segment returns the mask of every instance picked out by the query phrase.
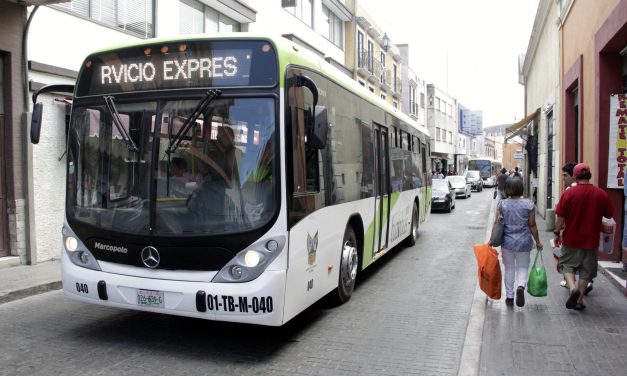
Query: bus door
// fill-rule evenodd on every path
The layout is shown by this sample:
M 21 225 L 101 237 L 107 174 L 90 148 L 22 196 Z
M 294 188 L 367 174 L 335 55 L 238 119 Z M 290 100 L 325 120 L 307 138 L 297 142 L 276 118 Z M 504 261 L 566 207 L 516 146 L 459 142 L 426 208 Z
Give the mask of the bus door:
M 388 242 L 390 193 L 389 195 L 389 182 L 390 178 L 388 165 L 389 161 L 389 150 L 388 133 L 387 129 L 382 126 L 375 124 L 374 129 L 375 134 L 374 141 L 374 151 L 376 160 L 375 205 L 375 239 L 374 244 L 375 248 L 373 254 L 375 254 L 387 247 Z

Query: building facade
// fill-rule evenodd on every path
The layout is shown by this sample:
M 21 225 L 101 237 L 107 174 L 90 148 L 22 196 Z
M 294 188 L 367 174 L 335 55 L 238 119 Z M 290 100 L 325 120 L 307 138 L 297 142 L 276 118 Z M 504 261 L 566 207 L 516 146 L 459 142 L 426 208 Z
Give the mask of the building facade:
M 520 127 L 527 127 L 525 136 L 528 144 L 532 141 L 537 151 L 536 169 L 531 166 L 529 180 L 536 180 L 536 205 L 539 215 L 545 218 L 549 217 L 546 225 L 553 226 L 553 210 L 557 203 L 561 191 L 560 178 L 561 166 L 568 161 L 563 161 L 559 155 L 560 133 L 559 57 L 558 23 L 554 22 L 560 18 L 560 8 L 557 2 L 549 0 L 540 0 L 532 31 L 521 72 L 523 83 L 525 87 L 525 98 L 526 112 L 529 122 Z M 537 131 L 534 138 L 533 130 Z M 526 134 L 533 134 L 527 138 Z
M 394 108 L 401 109 L 402 86 L 401 77 L 402 60 L 399 49 L 393 43 L 387 35 L 376 23 L 372 17 L 365 12 L 355 0 L 347 0 L 346 4 L 354 13 L 354 20 L 346 24 L 346 41 L 347 45 L 345 63 L 346 67 L 353 72 L 353 79 L 376 96 L 390 103 Z
M 402 94 L 401 105 L 402 112 L 406 114 L 416 121 L 422 126 L 426 127 L 426 113 L 425 109 L 426 87 L 426 82 L 420 78 L 410 67 L 409 58 L 409 45 L 405 44 L 396 45 L 400 51 L 402 64 L 401 69 Z
M 0 134 L 0 257 L 12 256 L 23 263 L 28 263 L 27 246 L 27 235 L 29 231 L 25 226 L 28 213 L 26 203 L 28 194 L 25 175 L 25 151 L 23 147 L 26 140 L 25 123 L 25 95 L 23 82 L 24 74 L 24 67 L 22 51 L 22 34 L 26 26 L 27 14 L 25 7 L 14 2 L 0 1 L 0 67 L 0 129 L 4 130 Z
M 559 1 L 561 9 L 559 36 L 560 48 L 559 73 L 560 77 L 561 121 L 560 157 L 562 161 L 574 161 L 587 163 L 591 166 L 593 182 L 607 191 L 614 206 L 614 215 L 619 235 L 623 226 L 625 213 L 623 207 L 624 195 L 622 186 L 617 188 L 608 188 L 608 182 L 615 181 L 618 176 L 608 176 L 609 159 L 616 160 L 618 151 L 615 144 L 610 146 L 610 105 L 614 96 L 627 92 L 627 0 L 583 1 Z M 614 250 L 610 256 L 601 256 L 606 259 L 627 262 L 627 253 L 623 252 L 620 243 L 623 236 L 616 236 Z
M 433 171 L 456 171 L 455 160 L 456 144 L 458 124 L 458 114 L 457 101 L 438 87 L 432 84 L 427 84 L 427 124 L 431 137 L 431 149 L 432 167 Z

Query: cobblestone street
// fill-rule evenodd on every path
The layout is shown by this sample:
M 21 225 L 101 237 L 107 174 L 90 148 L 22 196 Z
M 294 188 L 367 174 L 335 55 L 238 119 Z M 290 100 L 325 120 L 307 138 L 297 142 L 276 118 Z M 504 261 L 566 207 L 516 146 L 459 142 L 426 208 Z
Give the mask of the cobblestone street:
M 457 201 L 457 208 L 451 213 L 433 213 L 420 232 L 418 243 L 412 248 L 398 247 L 377 264 L 360 275 L 354 296 L 346 305 L 332 308 L 317 304 L 280 329 L 212 322 L 131 311 L 115 310 L 68 301 L 57 291 L 0 305 L 0 326 L 4 335 L 0 347 L 0 375 L 152 375 L 157 374 L 180 375 L 212 374 L 221 375 L 457 375 L 476 281 L 476 264 L 471 247 L 472 243 L 483 240 L 492 191 L 474 193 L 470 199 Z

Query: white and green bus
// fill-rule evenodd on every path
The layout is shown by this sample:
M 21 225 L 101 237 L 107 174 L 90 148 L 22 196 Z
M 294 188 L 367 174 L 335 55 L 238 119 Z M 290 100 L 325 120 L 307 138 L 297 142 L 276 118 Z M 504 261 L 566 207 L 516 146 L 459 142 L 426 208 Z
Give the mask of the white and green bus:
M 66 90 L 73 93 L 67 145 L 67 187 L 62 259 L 63 290 L 68 297 L 89 303 L 207 319 L 277 326 L 283 324 L 323 297 L 342 304 L 350 299 L 358 274 L 399 243 L 415 244 L 420 223 L 426 220 L 431 204 L 428 132 L 315 55 L 282 38 L 241 33 L 211 37 L 205 35 L 173 39 L 157 39 L 96 52 L 85 58 L 74 88 L 48 86 L 35 94 L 31 139 L 37 143 L 43 108 L 36 98 L 40 93 Z
M 502 163 L 498 161 L 488 158 L 476 157 L 478 158 L 469 158 L 468 164 L 467 171 L 471 170 L 475 170 L 480 171 L 480 175 L 483 181 L 484 187 L 493 187 L 497 185 L 497 178 L 502 168 Z

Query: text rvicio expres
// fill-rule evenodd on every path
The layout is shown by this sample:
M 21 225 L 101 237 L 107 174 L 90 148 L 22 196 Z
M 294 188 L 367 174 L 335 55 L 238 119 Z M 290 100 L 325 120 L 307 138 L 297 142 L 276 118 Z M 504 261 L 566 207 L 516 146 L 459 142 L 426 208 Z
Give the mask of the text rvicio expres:
M 100 72 L 102 85 L 116 83 L 116 84 L 143 81 L 150 81 L 154 80 L 156 75 L 165 81 L 172 80 L 183 80 L 216 77 L 232 77 L 237 75 L 238 69 L 238 59 L 234 56 L 227 56 L 223 57 L 203 58 L 198 59 L 166 60 L 162 62 L 160 69 L 156 67 L 154 63 L 150 62 L 113 65 L 103 65 Z M 160 71 L 159 75 L 156 74 Z

